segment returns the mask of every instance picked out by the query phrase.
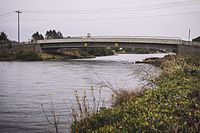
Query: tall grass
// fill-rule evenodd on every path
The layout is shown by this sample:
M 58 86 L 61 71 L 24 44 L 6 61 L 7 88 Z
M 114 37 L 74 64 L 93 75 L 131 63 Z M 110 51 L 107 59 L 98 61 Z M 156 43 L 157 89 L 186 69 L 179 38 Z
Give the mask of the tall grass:
M 91 86 L 89 98 L 88 97 L 85 91 L 84 94 L 81 98 L 77 90 L 75 93 L 76 104 L 72 107 L 72 114 L 71 114 L 73 118 L 73 122 L 71 126 L 72 132 L 86 132 L 90 131 L 91 125 L 89 125 L 89 123 L 90 117 L 96 114 L 103 108 L 104 108 L 104 105 L 100 103 L 103 103 L 103 99 L 101 98 L 102 88 L 100 88 L 98 93 L 98 97 L 96 96 L 94 92 L 94 88 L 92 87 Z

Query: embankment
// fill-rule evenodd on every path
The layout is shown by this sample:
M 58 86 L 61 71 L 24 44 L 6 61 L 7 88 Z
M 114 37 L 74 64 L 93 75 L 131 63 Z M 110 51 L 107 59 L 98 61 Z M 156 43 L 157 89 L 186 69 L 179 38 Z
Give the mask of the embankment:
M 0 50 L 0 61 L 12 61 L 16 60 L 27 61 L 62 61 L 68 59 L 77 59 L 90 58 L 94 58 L 97 56 L 102 56 L 113 55 L 114 53 L 111 49 L 103 48 L 79 48 L 61 49 L 56 52 L 47 52 L 45 53 L 40 50 L 37 49 L 37 45 L 18 45 L 14 46 L 7 44 L 3 45 L 1 45 Z

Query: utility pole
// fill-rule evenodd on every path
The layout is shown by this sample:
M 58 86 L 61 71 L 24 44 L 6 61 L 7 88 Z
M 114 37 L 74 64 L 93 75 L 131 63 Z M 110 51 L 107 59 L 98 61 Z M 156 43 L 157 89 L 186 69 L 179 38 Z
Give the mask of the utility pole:
M 18 10 L 19 11 L 15 11 L 18 15 L 18 43 L 20 43 L 20 13 L 22 13 L 22 12 Z
M 190 40 L 190 30 L 189 28 L 188 40 L 189 42 Z

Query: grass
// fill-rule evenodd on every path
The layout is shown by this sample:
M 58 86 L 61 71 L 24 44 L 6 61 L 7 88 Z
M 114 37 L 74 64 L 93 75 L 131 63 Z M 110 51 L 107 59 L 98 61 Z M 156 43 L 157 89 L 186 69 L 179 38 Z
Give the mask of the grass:
M 39 54 L 39 55 L 43 61 L 60 61 L 64 60 L 64 57 L 59 55 L 47 53 L 42 52 L 40 53 Z

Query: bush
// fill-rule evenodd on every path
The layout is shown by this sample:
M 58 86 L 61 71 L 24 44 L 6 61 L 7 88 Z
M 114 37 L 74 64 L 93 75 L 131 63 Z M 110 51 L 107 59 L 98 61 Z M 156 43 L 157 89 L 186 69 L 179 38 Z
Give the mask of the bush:
M 41 60 L 41 58 L 36 52 L 30 51 L 20 51 L 16 53 L 16 59 L 18 60 L 33 61 L 37 61 Z
M 14 54 L 5 52 L 6 53 L 3 52 L 1 53 L 0 54 L 0 61 L 10 61 L 15 59 L 15 55 Z
M 125 101 L 124 103 L 120 103 L 120 106 L 115 106 L 111 108 L 101 110 L 95 114 L 87 118 L 87 131 L 86 131 L 76 127 L 80 123 L 76 123 L 77 125 L 72 124 L 72 128 L 76 128 L 76 131 L 91 132 L 199 132 L 200 130 L 200 67 L 198 63 L 195 64 L 191 63 L 189 58 L 174 57 L 168 60 L 163 63 L 163 70 L 161 75 L 157 78 L 155 83 L 158 87 L 155 89 L 149 89 L 144 91 L 142 95 L 135 95 L 135 97 Z M 198 59 L 194 62 L 199 62 L 199 58 L 195 58 Z M 122 93 L 126 96 L 128 94 Z

